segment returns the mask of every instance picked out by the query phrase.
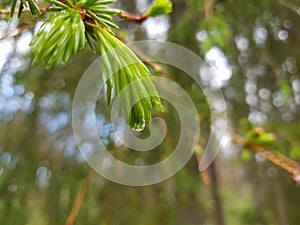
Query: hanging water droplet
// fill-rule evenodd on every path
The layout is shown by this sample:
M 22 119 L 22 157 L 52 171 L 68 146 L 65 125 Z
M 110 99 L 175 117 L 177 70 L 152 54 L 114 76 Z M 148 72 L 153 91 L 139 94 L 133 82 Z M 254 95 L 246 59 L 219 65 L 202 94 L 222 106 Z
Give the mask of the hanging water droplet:
M 137 123 L 134 127 L 130 128 L 134 131 L 140 132 L 144 130 L 146 126 L 146 121 L 143 119 L 142 123 L 138 124 Z

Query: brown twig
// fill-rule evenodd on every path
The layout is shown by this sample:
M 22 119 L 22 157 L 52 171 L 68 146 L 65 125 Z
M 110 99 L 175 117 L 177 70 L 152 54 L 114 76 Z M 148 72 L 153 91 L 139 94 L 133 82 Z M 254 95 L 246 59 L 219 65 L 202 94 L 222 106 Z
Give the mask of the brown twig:
M 300 6 L 297 5 L 289 1 L 283 0 L 278 0 L 278 3 L 286 7 L 287 8 L 292 10 L 298 14 L 299 14 L 300 10 Z
M 118 15 L 119 17 L 127 20 L 128 21 L 134 22 L 139 24 L 145 21 L 148 17 L 146 14 L 142 15 L 135 15 L 127 12 L 121 11 Z
M 26 25 L 21 24 L 21 25 L 18 26 L 18 32 L 12 35 L 6 35 L 0 38 L 0 42 L 1 41 L 17 37 L 21 35 L 25 32 L 31 30 L 33 30 L 35 26 L 34 24 Z M 41 14 L 38 16 L 40 17 L 44 16 L 48 11 L 52 4 L 53 3 L 49 3 L 47 7 L 45 8 L 39 9 L 41 10 Z M 10 14 L 10 10 L 0 10 L 0 14 L 4 13 L 5 14 Z M 30 10 L 28 9 L 24 9 L 23 12 L 30 12 Z M 17 10 L 16 12 L 18 12 Z
M 46 8 L 42 9 L 40 9 L 41 13 L 39 16 L 44 16 L 48 11 L 52 5 L 52 3 L 49 3 Z
M 0 38 L 0 41 L 6 40 L 17 37 L 21 35 L 25 32 L 31 30 L 33 30 L 35 26 L 36 25 L 32 25 L 33 24 L 29 25 L 20 25 L 18 28 L 18 29 L 17 33 L 10 35 L 6 35 Z
M 0 14 L 6 15 L 4 14 L 10 14 L 11 12 L 11 10 L 9 9 L 0 9 Z M 24 8 L 22 12 L 31 12 L 30 9 L 26 8 L 25 10 Z M 18 13 L 19 10 L 15 10 L 15 13 Z
M 228 133 L 231 137 L 234 142 L 247 148 L 255 153 L 257 153 L 275 165 L 284 170 L 292 175 L 293 180 L 294 180 L 300 176 L 300 164 L 297 162 L 274 150 L 267 149 L 263 147 L 259 146 L 254 143 L 248 141 L 242 137 L 228 130 Z
M 52 4 L 53 3 L 49 3 L 47 7 L 45 8 L 40 8 L 41 14 L 38 16 L 43 16 L 49 9 Z M 0 9 L 0 14 L 6 15 L 4 14 L 10 14 L 11 12 L 11 10 L 9 9 Z M 24 13 L 29 13 L 31 12 L 29 8 L 26 8 L 21 11 Z M 15 10 L 14 14 L 15 12 L 15 14 L 19 12 L 19 10 Z
M 207 19 L 211 19 L 214 15 L 214 0 L 206 0 L 205 3 L 205 8 L 204 6 L 205 10 L 205 18 Z
M 86 178 L 86 182 L 83 185 L 79 190 L 76 197 L 72 207 L 72 209 L 67 219 L 66 224 L 67 225 L 74 225 L 74 223 L 78 214 L 83 201 L 86 194 L 88 190 L 91 177 L 95 174 L 93 170 L 91 170 L 88 174 Z

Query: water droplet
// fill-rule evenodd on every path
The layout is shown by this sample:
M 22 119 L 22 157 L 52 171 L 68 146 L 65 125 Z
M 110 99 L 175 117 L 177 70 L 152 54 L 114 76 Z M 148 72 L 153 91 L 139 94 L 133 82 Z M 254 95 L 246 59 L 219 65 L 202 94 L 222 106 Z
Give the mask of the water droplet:
M 145 129 L 146 123 L 144 119 L 143 122 L 139 124 L 136 124 L 136 126 L 131 128 L 133 131 L 141 132 L 142 131 Z

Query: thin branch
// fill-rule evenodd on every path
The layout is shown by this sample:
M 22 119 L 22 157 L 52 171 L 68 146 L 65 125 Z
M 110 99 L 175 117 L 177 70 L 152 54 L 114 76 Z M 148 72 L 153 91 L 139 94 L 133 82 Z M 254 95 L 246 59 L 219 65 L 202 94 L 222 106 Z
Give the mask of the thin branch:
M 10 14 L 11 12 L 11 10 L 9 9 L 0 9 L 0 14 L 6 15 L 4 14 Z M 24 8 L 22 12 L 31 12 L 30 9 L 26 8 L 25 10 Z M 14 14 L 15 13 L 18 13 L 19 10 L 15 10 Z
M 18 29 L 17 33 L 15 33 L 11 35 L 6 35 L 0 38 L 0 41 L 6 40 L 17 37 L 21 35 L 27 31 L 33 30 L 35 26 L 36 25 L 30 24 L 32 25 L 20 25 L 18 28 Z
M 49 9 L 52 4 L 53 3 L 49 3 L 47 7 L 45 8 L 40 8 L 41 14 L 38 16 L 43 16 Z M 11 10 L 9 9 L 0 9 L 0 14 L 7 15 L 5 14 L 10 14 Z M 26 8 L 22 10 L 22 13 L 29 13 L 31 12 L 29 8 Z M 15 10 L 14 14 L 18 13 L 19 12 L 18 8 L 17 10 Z
M 74 223 L 76 219 L 83 201 L 86 194 L 88 190 L 91 177 L 95 174 L 93 170 L 91 170 L 88 174 L 86 178 L 86 182 L 83 185 L 79 190 L 76 197 L 71 211 L 66 222 L 66 225 L 74 225 Z
M 297 162 L 274 150 L 267 149 L 263 147 L 257 145 L 253 143 L 248 141 L 242 137 L 228 130 L 228 133 L 231 137 L 234 142 L 247 148 L 255 153 L 257 153 L 275 165 L 284 170 L 292 175 L 293 180 L 297 183 L 300 175 L 300 164 Z
M 119 17 L 128 20 L 126 21 L 134 22 L 139 24 L 145 21 L 148 17 L 146 14 L 142 15 L 137 15 L 122 11 L 118 14 Z
M 44 16 L 48 11 L 52 5 L 52 3 L 49 3 L 46 8 L 42 9 L 40 9 L 41 13 L 39 16 Z
M 300 11 L 300 6 L 297 5 L 289 1 L 283 0 L 278 0 L 278 3 L 284 6 L 289 9 L 293 10 L 295 12 L 299 15 Z
M 211 19 L 214 15 L 214 0 L 206 0 L 205 3 L 205 7 L 204 5 L 205 11 L 205 18 L 207 19 Z
M 53 3 L 49 3 L 49 5 L 45 8 L 40 8 L 41 14 L 38 16 L 42 16 L 45 15 L 45 14 L 48 10 L 52 4 Z M 0 9 L 0 14 L 6 15 L 4 14 L 10 14 L 10 9 Z M 28 8 L 24 9 L 23 8 L 22 13 L 29 13 L 31 12 L 30 9 L 26 9 Z M 20 10 L 15 10 L 14 14 L 18 13 L 19 11 Z
M 23 34 L 24 32 L 29 31 L 34 29 L 35 25 L 34 24 L 26 25 L 22 25 L 22 24 L 18 26 L 18 30 L 17 33 L 10 35 L 6 35 L 0 38 L 0 41 L 6 40 L 17 37 Z M 53 3 L 49 3 L 46 8 L 44 8 L 40 9 L 41 13 L 39 16 L 40 17 L 44 16 L 48 11 L 52 4 Z M 0 14 L 10 14 L 10 10 L 0 10 Z M 24 9 L 23 12 L 30 12 L 30 10 L 28 9 Z M 16 12 L 18 12 L 17 10 Z

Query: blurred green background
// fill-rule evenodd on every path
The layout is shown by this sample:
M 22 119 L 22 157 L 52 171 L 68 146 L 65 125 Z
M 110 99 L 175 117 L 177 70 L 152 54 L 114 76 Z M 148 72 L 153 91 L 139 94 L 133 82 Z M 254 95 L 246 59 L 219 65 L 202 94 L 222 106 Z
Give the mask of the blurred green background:
M 32 31 L 26 31 L 17 37 L 7 38 L 16 32 L 16 27 L 25 27 L 35 21 L 33 17 L 25 13 L 19 21 L 15 18 L 8 22 L 8 15 L 0 15 L 0 221 L 0 225 L 40 225 L 67 224 L 67 219 L 73 216 L 69 213 L 80 206 L 74 224 L 104 225 L 237 225 L 298 225 L 300 221 L 299 207 L 300 191 L 292 181 L 291 176 L 259 156 L 234 144 L 228 136 L 221 152 L 206 174 L 199 174 L 196 156 L 175 176 L 162 183 L 146 187 L 128 187 L 111 182 L 97 175 L 91 175 L 91 169 L 81 157 L 72 132 L 71 115 L 72 99 L 80 78 L 89 65 L 98 57 L 88 47 L 72 58 L 70 62 L 55 69 L 46 69 L 41 65 L 31 67 L 28 44 L 32 37 Z M 139 25 L 116 18 L 116 23 L 120 25 L 120 33 L 130 41 L 150 39 L 170 41 L 186 47 L 204 59 L 210 66 L 221 86 L 226 100 L 229 125 L 237 134 L 244 135 L 254 127 L 262 127 L 276 136 L 276 140 L 268 146 L 295 160 L 300 160 L 300 77 L 299 73 L 300 53 L 298 46 L 300 42 L 300 2 L 296 0 L 239 1 L 235 0 L 173 0 L 173 14 L 150 19 Z M 157 162 L 170 154 L 175 144 L 168 141 L 160 145 L 158 151 L 145 154 L 131 153 L 115 142 L 108 116 L 101 113 L 101 108 L 106 107 L 99 99 L 97 118 L 97 126 L 104 134 L 102 138 L 116 157 L 135 164 Z M 201 91 L 195 90 L 193 81 L 180 71 L 166 66 L 164 76 L 180 84 L 192 97 L 199 110 L 201 125 L 201 134 L 199 146 L 205 147 L 210 131 L 210 112 L 209 107 Z M 128 0 L 115 2 L 115 7 L 137 14 L 145 12 L 151 3 L 151 0 Z M 172 125 L 168 137 L 176 140 L 179 129 L 175 113 L 169 113 L 167 123 Z M 215 85 L 209 77 L 201 77 L 204 86 L 211 88 Z M 8 8 L 9 1 L 1 0 L 0 8 Z M 87 143 L 85 147 L 88 153 L 93 143 Z M 208 178 L 212 186 L 206 183 Z

